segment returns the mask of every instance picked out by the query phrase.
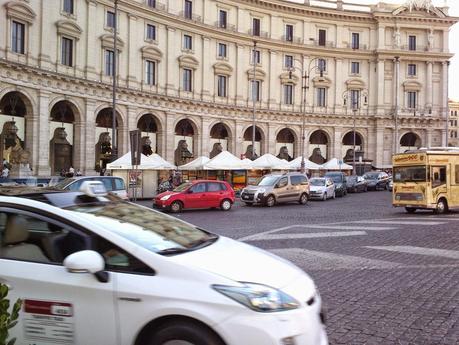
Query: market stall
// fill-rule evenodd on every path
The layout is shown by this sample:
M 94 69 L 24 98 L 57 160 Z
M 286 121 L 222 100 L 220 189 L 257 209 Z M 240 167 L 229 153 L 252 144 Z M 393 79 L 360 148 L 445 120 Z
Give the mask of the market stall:
M 205 156 L 201 156 L 186 164 L 179 166 L 178 168 L 182 173 L 182 181 L 190 181 L 198 179 L 203 179 L 207 178 L 207 174 L 204 170 L 204 165 L 211 160 Z
M 322 170 L 322 166 L 313 162 L 308 159 L 305 158 L 304 161 L 306 171 L 308 171 L 310 176 L 316 175 L 321 168 Z M 289 166 L 291 170 L 301 170 L 302 157 L 300 156 L 289 162 Z
M 328 161 L 321 166 L 321 169 L 326 170 L 337 170 L 351 172 L 353 169 L 354 168 L 350 165 L 345 163 L 341 160 L 338 160 L 337 158 L 333 158 Z
M 236 191 L 246 185 L 246 173 L 250 166 L 251 161 L 244 161 L 233 155 L 227 151 L 223 151 L 210 160 L 205 164 L 203 168 L 207 171 L 207 177 L 210 179 L 215 179 L 224 180 L 230 183 Z
M 157 190 L 159 175 L 161 171 L 172 170 L 176 168 L 175 166 L 164 160 L 161 156 L 154 154 L 147 156 L 141 154 L 141 158 L 140 165 L 136 166 L 131 166 L 131 152 L 129 152 L 111 163 L 107 164 L 107 169 L 111 171 L 113 176 L 118 176 L 123 178 L 128 189 L 129 197 L 134 197 L 134 189 L 136 198 L 149 198 L 155 195 Z

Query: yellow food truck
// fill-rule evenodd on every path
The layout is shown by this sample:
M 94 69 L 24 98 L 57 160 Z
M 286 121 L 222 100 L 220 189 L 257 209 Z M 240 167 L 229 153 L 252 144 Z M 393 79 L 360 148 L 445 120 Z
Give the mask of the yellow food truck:
M 430 209 L 437 213 L 444 213 L 453 208 L 459 208 L 459 148 L 443 147 L 445 148 L 426 148 L 393 155 L 393 205 L 396 207 L 404 207 L 408 213 L 413 213 L 418 209 Z

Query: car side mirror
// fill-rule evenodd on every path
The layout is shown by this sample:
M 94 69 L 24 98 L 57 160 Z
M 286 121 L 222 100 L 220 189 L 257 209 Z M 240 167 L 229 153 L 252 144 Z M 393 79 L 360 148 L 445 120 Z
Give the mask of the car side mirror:
M 105 262 L 103 257 L 98 253 L 94 251 L 90 250 L 83 250 L 70 255 L 65 258 L 63 264 L 69 272 L 74 273 L 90 273 L 95 275 L 100 282 L 108 282 L 108 273 L 104 272 L 105 266 Z

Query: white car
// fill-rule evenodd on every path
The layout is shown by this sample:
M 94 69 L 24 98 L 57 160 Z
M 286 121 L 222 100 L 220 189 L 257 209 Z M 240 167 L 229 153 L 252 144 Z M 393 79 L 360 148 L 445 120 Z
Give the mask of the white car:
M 310 178 L 310 198 L 313 199 L 327 200 L 327 199 L 331 198 L 335 199 L 336 195 L 334 181 L 329 178 Z
M 71 191 L 78 191 L 81 187 L 84 182 L 91 181 L 100 181 L 108 192 L 126 200 L 128 199 L 128 195 L 126 186 L 124 181 L 122 177 L 106 176 L 81 176 L 75 177 L 67 178 L 56 184 L 53 187 L 60 189 Z
M 19 298 L 24 299 L 18 324 L 10 330 L 10 338 L 17 337 L 17 344 L 70 344 L 171 345 L 176 344 L 199 345 L 328 345 L 319 294 L 311 278 L 300 269 L 287 261 L 255 247 L 207 232 L 177 219 L 104 193 L 99 182 L 87 182 L 81 186 L 85 192 L 53 192 L 49 190 L 12 192 L 12 188 L 0 190 L 0 194 L 21 195 L 27 198 L 0 196 L 0 236 L 2 243 L 0 250 L 0 281 L 11 288 L 8 297 L 12 302 Z

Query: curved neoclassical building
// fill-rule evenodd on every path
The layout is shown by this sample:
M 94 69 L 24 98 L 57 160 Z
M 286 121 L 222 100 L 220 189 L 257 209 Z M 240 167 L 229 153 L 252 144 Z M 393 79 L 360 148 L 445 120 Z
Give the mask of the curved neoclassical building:
M 435 8 L 427 3 L 419 7 L 414 1 L 399 6 L 383 4 L 364 6 L 328 1 L 307 1 L 300 3 L 274 0 L 119 0 L 117 40 L 117 126 L 119 155 L 129 150 L 129 131 L 138 128 L 150 139 L 152 149 L 171 162 L 181 158 L 176 148 L 185 142 L 193 156 L 208 155 L 217 143 L 237 156 L 244 155 L 252 141 L 253 109 L 255 105 L 255 150 L 258 155 L 265 153 L 277 154 L 285 145 L 294 158 L 302 153 L 302 129 L 304 120 L 304 153 L 310 157 L 319 147 L 322 158 L 344 158 L 353 144 L 354 120 L 356 128 L 356 145 L 377 168 L 390 165 L 392 151 L 421 146 L 446 145 L 448 60 L 452 57 L 448 47 L 449 29 L 458 19 L 448 16 L 448 8 Z M 102 159 L 112 129 L 111 90 L 114 60 L 114 0 L 0 0 L 0 146 L 2 157 L 8 157 L 8 147 L 19 143 L 30 151 L 31 166 L 35 175 L 47 176 L 70 164 L 88 174 L 93 173 L 96 165 L 104 163 Z M 16 144 L 8 135 L 17 130 Z

